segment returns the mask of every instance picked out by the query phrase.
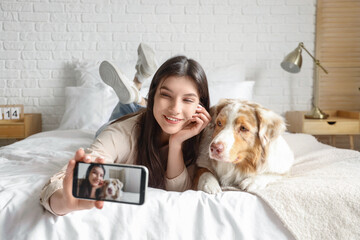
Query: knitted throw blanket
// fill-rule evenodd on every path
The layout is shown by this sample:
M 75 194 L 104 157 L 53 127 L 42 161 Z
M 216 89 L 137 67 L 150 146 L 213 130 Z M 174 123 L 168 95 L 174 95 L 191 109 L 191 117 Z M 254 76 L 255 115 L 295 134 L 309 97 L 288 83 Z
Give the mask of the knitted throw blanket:
M 292 168 L 290 176 L 270 185 L 266 188 L 261 190 L 257 190 L 253 193 L 262 198 L 274 211 L 296 239 L 360 239 L 360 152 L 335 148 L 324 145 L 316 141 L 312 136 L 303 134 L 285 134 L 284 136 L 295 154 L 296 162 Z

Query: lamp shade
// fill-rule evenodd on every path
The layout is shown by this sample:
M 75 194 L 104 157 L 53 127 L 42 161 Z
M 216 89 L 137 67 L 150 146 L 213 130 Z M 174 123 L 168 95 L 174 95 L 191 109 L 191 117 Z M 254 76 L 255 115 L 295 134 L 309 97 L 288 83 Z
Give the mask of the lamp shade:
M 300 71 L 302 64 L 302 56 L 301 54 L 302 50 L 300 46 L 298 46 L 295 50 L 288 54 L 281 63 L 281 67 L 286 71 L 290 72 L 291 73 L 297 73 Z

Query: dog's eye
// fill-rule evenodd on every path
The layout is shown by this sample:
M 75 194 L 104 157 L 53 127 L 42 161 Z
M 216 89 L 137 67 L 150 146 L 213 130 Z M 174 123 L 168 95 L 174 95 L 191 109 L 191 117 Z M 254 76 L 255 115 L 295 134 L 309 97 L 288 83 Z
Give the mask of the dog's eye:
M 249 130 L 243 126 L 241 126 L 239 130 L 242 132 L 245 132 Z
M 222 125 L 221 121 L 217 121 L 217 126 L 221 127 Z

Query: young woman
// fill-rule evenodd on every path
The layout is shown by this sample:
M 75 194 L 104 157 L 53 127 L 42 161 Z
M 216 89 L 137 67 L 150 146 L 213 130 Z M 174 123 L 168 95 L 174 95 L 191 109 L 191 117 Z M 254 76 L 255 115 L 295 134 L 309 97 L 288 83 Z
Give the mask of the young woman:
M 105 173 L 105 168 L 101 165 L 95 163 L 91 163 L 86 172 L 85 179 L 80 183 L 78 192 L 78 196 L 88 198 L 88 197 L 92 198 L 96 198 L 96 190 L 100 188 L 103 184 L 104 177 Z
M 184 191 L 191 188 L 191 177 L 187 169 L 196 162 L 199 151 L 200 133 L 211 120 L 209 113 L 209 96 L 206 76 L 201 66 L 195 61 L 184 56 L 177 56 L 166 61 L 157 71 L 152 80 L 148 94 L 147 107 L 132 115 L 128 115 L 121 119 L 112 123 L 103 130 L 87 150 L 79 149 L 76 153 L 74 158 L 69 161 L 66 170 L 54 176 L 43 189 L 40 200 L 46 209 L 57 215 L 63 215 L 76 210 L 87 209 L 95 207 L 102 208 L 103 202 L 77 199 L 72 196 L 72 179 L 73 171 L 76 161 L 105 163 L 120 163 L 144 165 L 149 169 L 149 186 L 174 191 Z

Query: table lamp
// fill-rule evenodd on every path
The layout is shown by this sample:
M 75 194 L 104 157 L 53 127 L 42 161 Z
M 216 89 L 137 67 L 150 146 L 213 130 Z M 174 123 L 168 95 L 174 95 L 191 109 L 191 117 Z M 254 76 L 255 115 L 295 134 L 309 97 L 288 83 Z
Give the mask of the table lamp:
M 309 54 L 314 61 L 316 65 L 316 67 L 319 67 L 328 75 L 328 71 L 320 64 L 320 61 L 313 56 L 311 54 L 304 46 L 305 45 L 301 42 L 300 42 L 297 48 L 293 51 L 288 54 L 281 63 L 281 67 L 286 71 L 292 73 L 297 73 L 300 71 L 302 64 L 302 56 L 301 54 L 303 49 Z M 318 77 L 318 69 L 316 68 L 316 73 L 314 81 L 312 109 L 309 113 L 305 114 L 305 118 L 312 119 L 324 119 L 328 118 L 329 115 L 321 111 L 319 107 L 318 106 L 318 90 L 319 86 Z

